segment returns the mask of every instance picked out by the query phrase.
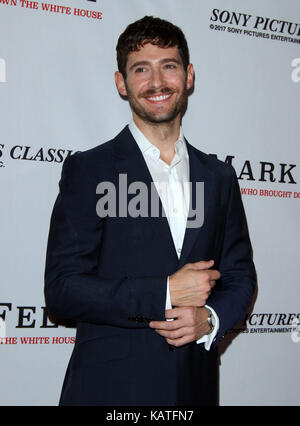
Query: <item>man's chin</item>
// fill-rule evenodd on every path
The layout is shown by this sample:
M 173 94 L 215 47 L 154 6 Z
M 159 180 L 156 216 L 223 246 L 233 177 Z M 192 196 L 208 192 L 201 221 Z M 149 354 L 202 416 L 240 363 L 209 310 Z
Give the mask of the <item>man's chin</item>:
M 148 121 L 153 124 L 167 124 L 173 122 L 176 118 L 178 116 L 173 116 L 175 117 L 158 118 L 152 118 L 151 120 L 151 117 Z
M 138 115 L 138 117 L 144 121 L 154 124 L 158 124 L 169 123 L 175 120 L 180 113 L 180 111 L 173 111 L 168 113 L 162 114 L 154 114 L 143 112 L 142 114 L 139 110 L 134 112 Z

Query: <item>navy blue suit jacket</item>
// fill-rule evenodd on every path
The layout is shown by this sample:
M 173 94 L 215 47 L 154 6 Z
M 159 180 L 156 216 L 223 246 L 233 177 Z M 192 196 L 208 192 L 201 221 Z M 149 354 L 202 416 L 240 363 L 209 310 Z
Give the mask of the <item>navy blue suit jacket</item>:
M 190 405 L 215 404 L 217 400 L 217 345 L 221 337 L 239 321 L 243 319 L 252 299 L 255 286 L 255 271 L 251 256 L 251 247 L 237 179 L 232 167 L 197 150 L 188 143 L 191 182 L 204 182 L 205 203 L 204 222 L 201 228 L 187 228 L 180 258 L 178 258 L 166 217 L 111 217 L 101 218 L 95 213 L 98 196 L 95 189 L 100 182 L 107 181 L 114 183 L 118 194 L 119 174 L 126 174 L 128 183 L 139 181 L 150 187 L 152 179 L 140 150 L 126 125 L 116 138 L 95 148 L 69 157 L 64 163 L 60 185 L 60 191 L 52 213 L 45 272 L 45 298 L 49 313 L 55 317 L 77 320 L 76 342 L 67 370 L 60 401 L 64 405 Z M 166 278 L 187 263 L 215 259 L 215 266 L 222 274 L 207 302 L 219 316 L 220 328 L 211 351 L 206 351 L 202 344 L 191 343 L 170 351 L 166 340 L 149 327 L 149 320 L 165 320 Z

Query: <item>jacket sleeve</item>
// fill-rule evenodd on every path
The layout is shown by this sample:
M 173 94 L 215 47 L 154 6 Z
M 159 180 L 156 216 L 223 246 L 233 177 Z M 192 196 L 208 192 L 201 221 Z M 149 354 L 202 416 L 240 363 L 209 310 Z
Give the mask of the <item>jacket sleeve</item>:
M 91 181 L 88 165 L 81 161 L 80 153 L 65 159 L 60 182 L 60 191 L 54 206 L 51 219 L 46 258 L 45 277 L 45 286 L 44 290 L 46 304 L 49 314 L 57 318 L 123 327 L 137 328 L 148 327 L 149 320 L 165 320 L 165 311 L 167 277 L 158 276 L 148 277 L 120 277 L 116 279 L 102 278 L 97 268 L 104 228 L 105 218 L 99 218 L 96 213 L 96 185 Z
M 256 274 L 254 264 L 252 260 L 252 251 L 245 214 L 242 202 L 239 185 L 234 169 L 231 166 L 231 187 L 227 207 L 227 212 L 225 224 L 223 245 L 221 253 L 219 270 L 221 274 L 221 278 L 217 283 L 211 295 L 206 303 L 213 308 L 217 314 L 219 318 L 220 327 L 214 342 L 213 346 L 215 346 L 228 330 L 235 326 L 239 321 L 244 320 L 245 316 L 253 298 L 256 286 Z

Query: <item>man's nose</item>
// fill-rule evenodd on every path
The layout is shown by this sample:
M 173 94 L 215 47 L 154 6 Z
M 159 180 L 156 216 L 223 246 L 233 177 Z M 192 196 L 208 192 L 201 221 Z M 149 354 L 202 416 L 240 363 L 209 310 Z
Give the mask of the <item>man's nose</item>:
M 163 87 L 163 76 L 160 69 L 152 69 L 151 76 L 151 80 L 150 82 L 151 88 L 155 89 L 159 89 L 159 88 Z

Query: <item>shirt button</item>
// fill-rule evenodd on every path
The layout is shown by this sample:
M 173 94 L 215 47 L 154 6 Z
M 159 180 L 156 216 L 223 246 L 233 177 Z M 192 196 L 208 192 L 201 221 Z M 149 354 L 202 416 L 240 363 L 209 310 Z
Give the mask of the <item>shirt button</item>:
M 177 251 L 179 254 L 181 253 L 182 249 L 180 248 L 178 248 Z
M 177 208 L 174 208 L 173 210 L 174 214 L 177 214 L 178 212 Z

